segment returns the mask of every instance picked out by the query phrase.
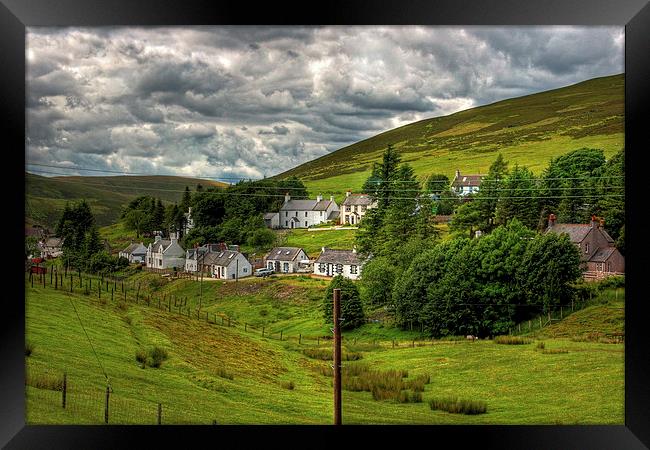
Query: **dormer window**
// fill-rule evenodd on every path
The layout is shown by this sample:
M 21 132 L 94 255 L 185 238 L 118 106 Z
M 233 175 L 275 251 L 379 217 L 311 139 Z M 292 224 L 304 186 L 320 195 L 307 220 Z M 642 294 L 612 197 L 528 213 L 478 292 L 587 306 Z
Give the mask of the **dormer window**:
M 234 256 L 234 252 L 232 255 L 231 253 L 228 257 L 228 259 L 230 259 Z
M 587 243 L 589 242 L 585 243 L 585 253 L 589 253 L 589 243 Z

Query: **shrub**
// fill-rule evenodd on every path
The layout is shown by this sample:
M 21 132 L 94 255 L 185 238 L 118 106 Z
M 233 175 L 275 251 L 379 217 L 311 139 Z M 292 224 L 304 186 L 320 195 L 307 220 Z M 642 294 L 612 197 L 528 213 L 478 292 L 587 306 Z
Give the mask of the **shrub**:
M 157 346 L 150 350 L 149 355 L 152 361 L 151 364 L 152 367 L 159 368 L 164 360 L 168 359 L 168 355 L 167 351 L 163 348 Z
M 143 368 L 146 366 L 147 356 L 146 350 L 138 349 L 135 354 L 135 358 L 137 362 L 141 363 Z
M 530 339 L 517 336 L 501 335 L 503 336 L 496 336 L 494 340 L 495 344 L 516 345 L 522 345 L 531 343 L 533 341 Z
M 415 377 L 415 378 L 411 380 L 407 380 L 405 383 L 406 388 L 410 389 L 415 392 L 424 392 L 424 388 L 425 384 L 430 384 L 430 377 L 427 373 L 423 375 L 419 375 Z
M 30 342 L 26 341 L 25 344 L 25 356 L 29 357 L 32 354 L 34 346 Z
M 421 403 L 422 401 L 422 396 L 421 392 L 415 392 L 401 391 L 397 399 L 398 403 Z
M 289 390 L 293 390 L 295 386 L 293 381 L 285 381 L 281 382 L 281 384 L 282 387 Z
M 262 316 L 266 316 L 268 315 L 268 311 L 267 309 L 263 309 L 259 311 L 259 315 Z
M 545 348 L 545 343 L 542 341 L 538 342 L 538 343 L 536 347 L 537 349 L 544 350 Z
M 485 401 L 461 400 L 455 397 L 448 397 L 446 398 L 437 398 L 429 401 L 430 408 L 433 410 L 443 410 L 451 413 L 472 415 L 486 413 L 487 411 L 487 405 Z
M 117 305 L 120 310 L 125 311 L 128 309 L 128 305 L 127 303 L 123 301 L 119 301 Z

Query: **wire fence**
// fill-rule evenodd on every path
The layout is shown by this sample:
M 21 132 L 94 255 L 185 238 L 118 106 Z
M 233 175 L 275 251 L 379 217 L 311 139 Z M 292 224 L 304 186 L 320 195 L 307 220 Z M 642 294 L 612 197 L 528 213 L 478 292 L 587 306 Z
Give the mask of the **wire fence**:
M 205 322 L 212 325 L 236 329 L 268 339 L 290 342 L 307 346 L 319 346 L 331 341 L 331 335 L 317 335 L 289 334 L 284 330 L 272 325 L 268 326 L 253 325 L 233 318 L 222 312 L 212 312 L 188 303 L 189 297 L 165 293 L 161 294 L 150 289 L 148 284 L 135 279 L 131 280 L 115 277 L 109 277 L 80 273 L 64 275 L 53 269 L 49 274 L 28 274 L 28 281 L 31 285 L 84 295 L 97 300 L 101 304 L 113 303 L 119 307 L 130 303 L 157 309 L 171 314 Z M 518 335 L 537 331 L 561 320 L 569 314 L 592 304 L 591 298 L 573 301 L 569 304 L 555 305 L 552 310 L 516 324 L 507 331 L 511 335 Z M 422 336 L 407 339 L 371 340 L 371 344 L 380 348 L 399 348 L 427 345 L 433 345 L 437 342 L 450 342 L 444 339 L 438 340 L 423 336 L 425 332 L 425 324 L 412 322 L 404 328 L 410 331 L 419 332 Z M 366 319 L 366 323 L 378 323 L 384 325 L 396 325 L 395 321 L 387 321 L 383 319 Z M 343 342 L 357 345 L 357 338 L 347 338 L 343 336 Z M 615 298 L 619 299 L 619 289 L 615 289 Z M 524 307 L 537 307 L 534 305 L 514 305 Z M 513 305 L 503 305 L 508 308 Z M 367 344 L 369 339 L 363 339 Z

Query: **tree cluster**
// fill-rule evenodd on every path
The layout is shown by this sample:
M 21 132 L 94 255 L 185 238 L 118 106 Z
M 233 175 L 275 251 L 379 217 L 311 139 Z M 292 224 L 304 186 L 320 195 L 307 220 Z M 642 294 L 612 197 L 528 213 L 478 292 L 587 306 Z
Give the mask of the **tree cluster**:
M 514 218 L 507 226 L 497 227 L 493 232 L 478 239 L 459 237 L 440 243 L 414 258 L 409 266 L 394 282 L 392 293 L 392 303 L 398 323 L 404 327 L 421 326 L 433 336 L 470 334 L 480 336 L 503 334 L 516 323 L 570 301 L 573 294 L 571 284 L 581 277 L 579 251 L 565 235 L 535 233 Z
M 55 229 L 55 234 L 64 240 L 62 246 L 63 253 L 62 260 L 68 267 L 93 273 L 103 272 L 107 273 L 114 272 L 128 265 L 128 261 L 123 258 L 116 258 L 109 255 L 102 242 L 90 207 L 84 199 L 72 206 L 67 203 Z
M 326 323 L 333 324 L 333 293 L 334 289 L 341 289 L 340 297 L 341 329 L 352 329 L 363 325 L 365 321 L 365 317 L 358 289 L 355 283 L 341 275 L 337 275 L 332 280 L 326 290 L 323 300 L 323 315 Z

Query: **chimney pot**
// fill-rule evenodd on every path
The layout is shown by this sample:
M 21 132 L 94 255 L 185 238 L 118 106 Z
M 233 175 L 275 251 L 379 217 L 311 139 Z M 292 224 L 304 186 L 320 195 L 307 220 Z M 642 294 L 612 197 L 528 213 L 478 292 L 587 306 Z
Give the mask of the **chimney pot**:
M 346 197 L 349 197 L 351 193 L 351 190 L 347 190 L 346 193 Z

